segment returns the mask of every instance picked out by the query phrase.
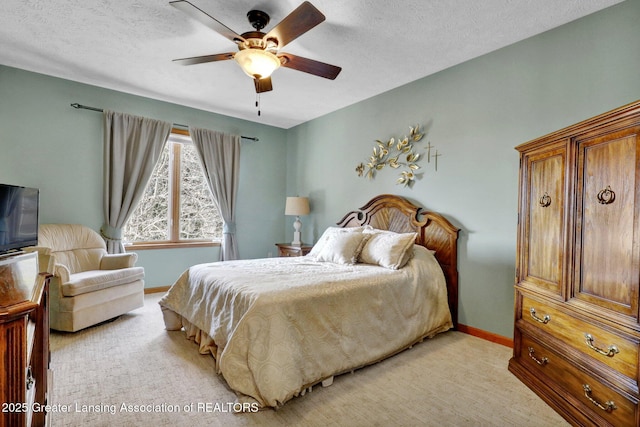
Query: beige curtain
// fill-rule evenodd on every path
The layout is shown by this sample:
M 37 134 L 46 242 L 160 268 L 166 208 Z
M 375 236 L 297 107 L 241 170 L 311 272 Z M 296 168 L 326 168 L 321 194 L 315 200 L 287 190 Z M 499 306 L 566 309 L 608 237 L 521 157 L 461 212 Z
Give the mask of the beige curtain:
M 236 135 L 229 135 L 219 132 L 196 128 L 190 128 L 190 134 L 200 158 L 214 201 L 217 205 L 224 222 L 223 239 L 220 254 L 220 261 L 239 259 L 236 235 L 235 218 L 236 199 L 239 177 L 239 170 L 241 137 Z
M 104 224 L 101 228 L 101 233 L 107 244 L 108 253 L 123 253 L 124 249 L 121 239 L 122 228 L 136 206 L 143 194 L 147 183 L 160 156 L 171 130 L 171 123 L 104 110 L 103 114 L 104 122 L 104 181 L 103 186 Z

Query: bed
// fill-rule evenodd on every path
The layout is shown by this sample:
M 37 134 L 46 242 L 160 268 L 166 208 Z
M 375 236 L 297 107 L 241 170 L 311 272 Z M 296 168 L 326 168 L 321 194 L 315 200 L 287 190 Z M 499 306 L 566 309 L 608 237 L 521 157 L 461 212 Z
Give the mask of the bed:
M 436 212 L 425 212 L 404 198 L 392 195 L 382 195 L 374 198 L 361 208 L 348 213 L 333 227 L 327 228 L 308 256 L 229 261 L 195 265 L 183 273 L 159 302 L 167 330 L 184 330 L 188 338 L 196 342 L 201 353 L 213 356 L 217 372 L 237 394 L 240 403 L 277 408 L 292 398 L 303 394 L 315 384 L 331 385 L 334 376 L 383 360 L 425 339 L 455 327 L 457 320 L 457 228 Z

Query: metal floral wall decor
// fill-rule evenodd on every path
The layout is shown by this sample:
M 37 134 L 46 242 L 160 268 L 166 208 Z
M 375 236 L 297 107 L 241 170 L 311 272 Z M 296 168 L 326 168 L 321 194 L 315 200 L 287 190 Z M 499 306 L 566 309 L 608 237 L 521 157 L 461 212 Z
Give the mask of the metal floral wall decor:
M 377 172 L 388 166 L 394 169 L 401 169 L 400 174 L 395 183 L 405 186 L 412 187 L 417 177 L 422 175 L 416 172 L 422 167 L 416 163 L 423 158 L 421 154 L 417 152 L 417 144 L 423 139 L 424 135 L 419 126 L 411 127 L 409 136 L 405 136 L 401 139 L 392 137 L 386 142 L 377 140 L 373 148 L 373 152 L 367 163 L 361 163 L 356 167 L 356 171 L 359 177 L 363 176 L 369 179 L 374 179 Z M 426 147 L 426 156 L 429 163 L 434 157 L 435 169 L 437 172 L 437 160 L 440 155 L 436 149 L 434 155 L 430 152 L 434 148 L 429 141 Z

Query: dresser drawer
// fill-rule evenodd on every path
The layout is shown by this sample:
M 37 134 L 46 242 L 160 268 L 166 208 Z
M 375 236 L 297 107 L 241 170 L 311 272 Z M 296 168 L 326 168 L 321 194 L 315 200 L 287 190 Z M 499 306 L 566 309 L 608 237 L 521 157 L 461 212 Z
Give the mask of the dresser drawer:
M 570 362 L 547 347 L 532 339 L 523 333 L 520 348 L 521 363 L 528 366 L 529 370 L 544 381 L 543 376 L 547 377 L 553 385 L 553 389 L 573 404 L 580 403 L 607 422 L 615 426 L 636 426 L 640 418 L 638 412 L 638 402 L 632 397 L 628 397 L 610 388 L 591 375 L 579 369 Z M 603 425 L 599 421 L 595 424 Z M 587 409 L 581 411 L 586 413 Z
M 296 245 L 281 243 L 275 244 L 278 248 L 278 257 L 292 257 L 305 256 L 311 251 L 312 247 L 311 245 Z
M 550 334 L 579 351 L 607 365 L 631 379 L 637 386 L 638 376 L 638 341 L 630 337 L 625 337 L 608 331 L 601 327 L 574 317 L 567 313 L 556 308 L 552 305 L 522 295 L 522 311 L 521 316 L 522 320 L 533 325 Z

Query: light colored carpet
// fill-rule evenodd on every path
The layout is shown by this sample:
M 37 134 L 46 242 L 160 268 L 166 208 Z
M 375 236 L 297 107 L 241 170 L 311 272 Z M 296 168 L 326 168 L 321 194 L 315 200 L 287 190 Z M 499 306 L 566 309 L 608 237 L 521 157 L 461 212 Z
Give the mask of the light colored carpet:
M 187 340 L 182 332 L 166 332 L 158 303 L 161 293 L 145 296 L 145 307 L 110 322 L 75 333 L 51 332 L 53 383 L 51 402 L 54 408 L 71 412 L 52 413 L 53 426 L 329 426 L 561 426 L 568 424 L 508 371 L 507 365 L 511 352 L 509 348 L 458 332 L 447 332 L 377 364 L 335 378 L 334 384 L 326 388 L 315 386 L 313 391 L 290 401 L 277 411 L 269 409 L 254 413 L 234 413 L 230 407 L 236 396 L 215 373 L 211 356 L 198 354 L 197 346 Z

